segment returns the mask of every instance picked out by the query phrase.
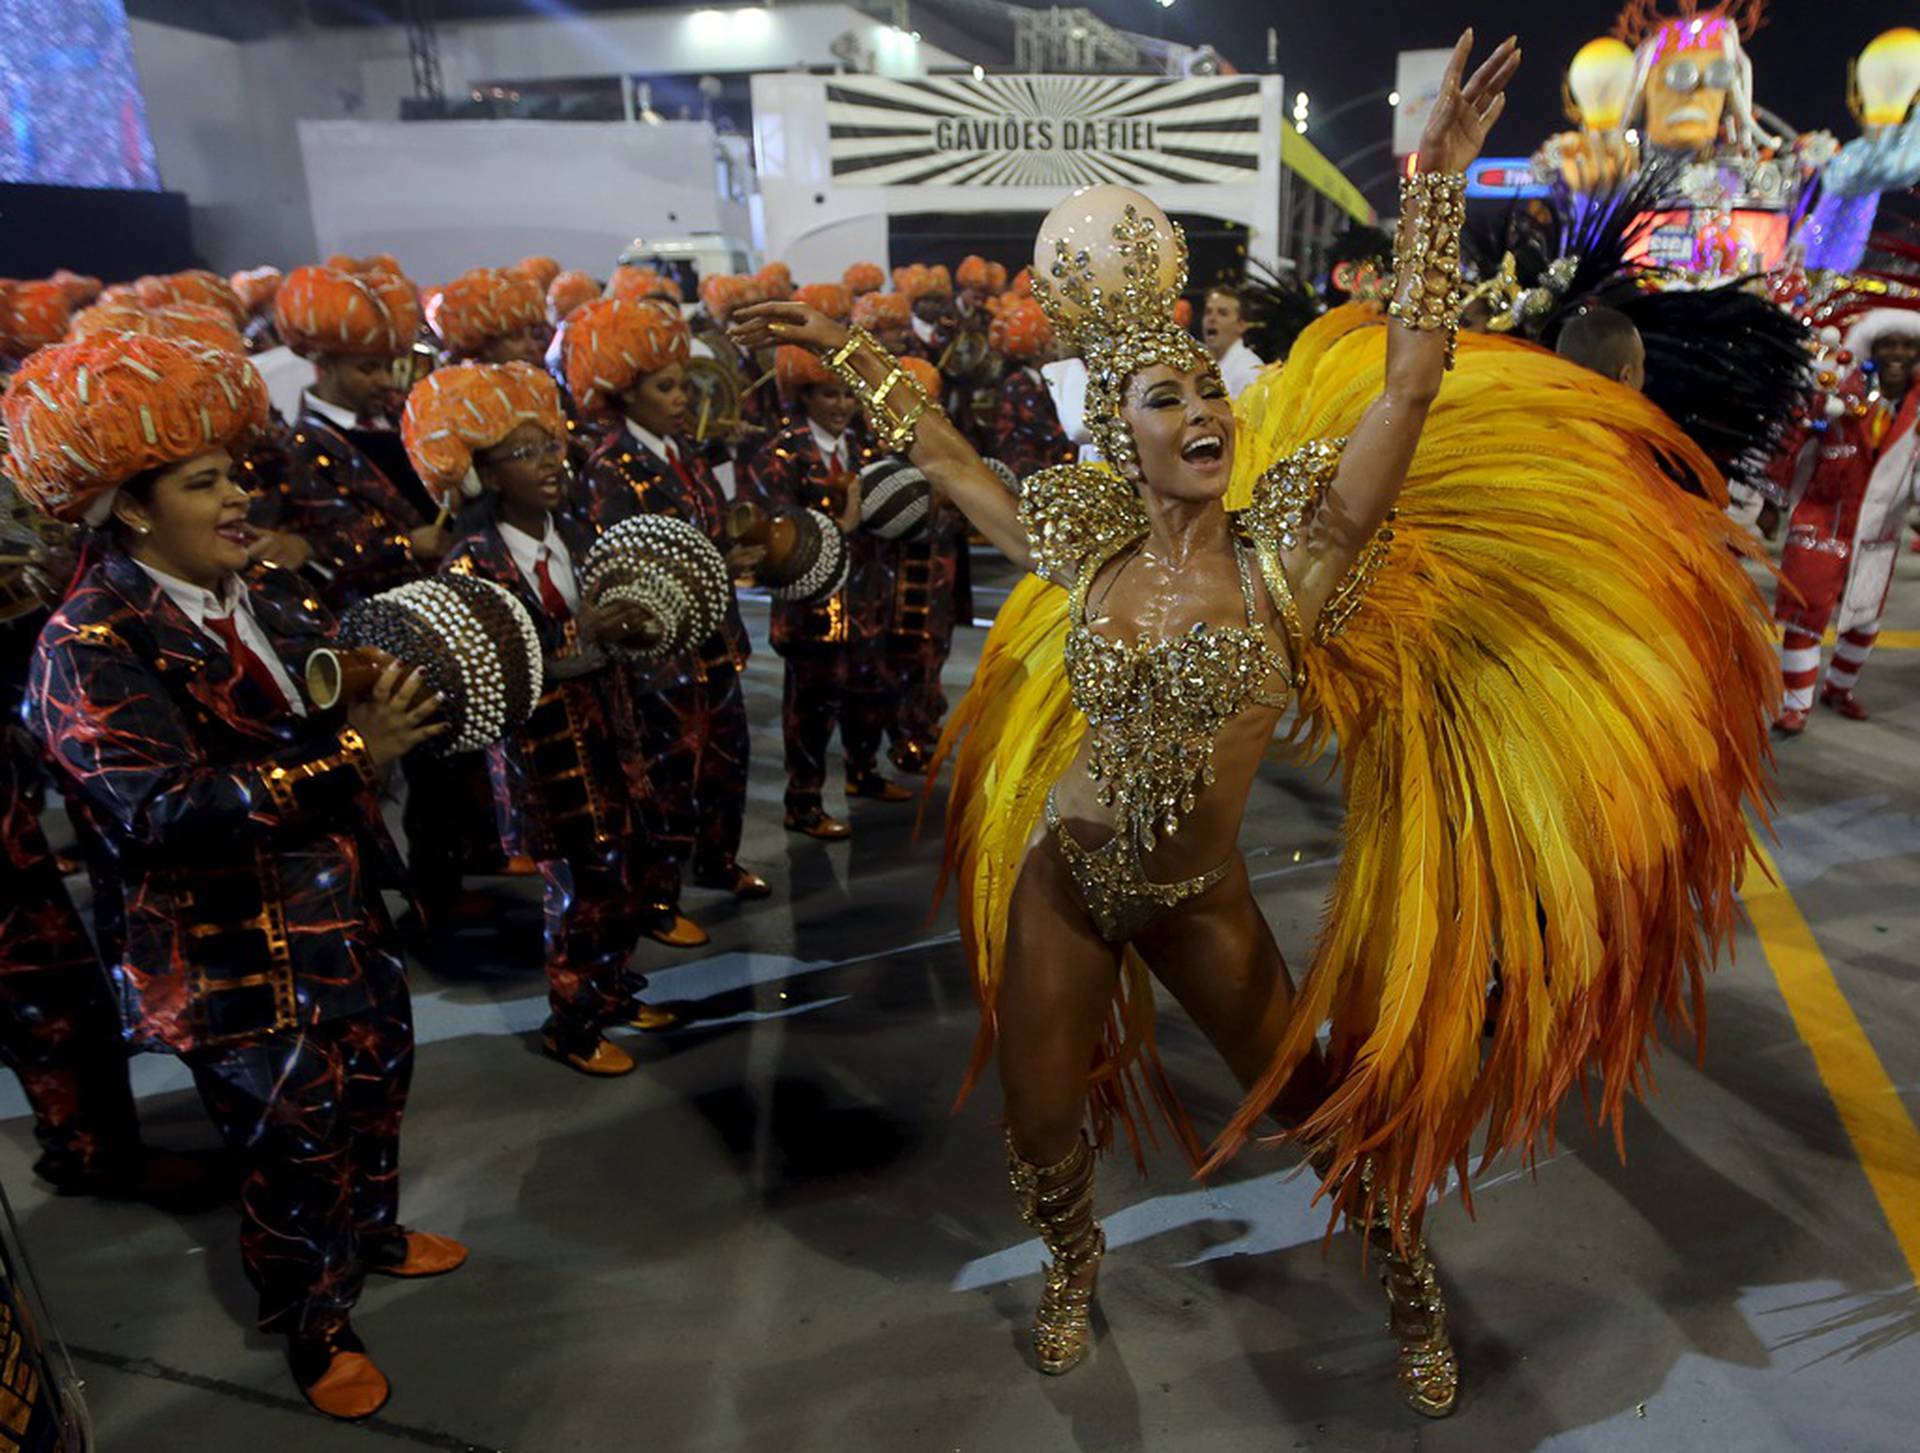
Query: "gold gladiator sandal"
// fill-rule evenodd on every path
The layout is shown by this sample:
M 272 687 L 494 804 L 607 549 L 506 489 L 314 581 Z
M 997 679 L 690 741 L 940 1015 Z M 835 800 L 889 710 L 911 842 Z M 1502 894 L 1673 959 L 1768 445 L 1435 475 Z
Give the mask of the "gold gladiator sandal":
M 1381 1278 L 1389 1299 L 1389 1330 L 1399 1343 L 1397 1378 L 1403 1398 L 1414 1411 L 1432 1419 L 1450 1416 L 1458 1400 L 1459 1366 L 1447 1327 L 1445 1304 L 1434 1264 L 1422 1238 L 1409 1253 L 1397 1248 L 1388 1214 L 1383 1205 L 1370 1212 L 1364 1228 L 1371 1248 L 1383 1260 Z
M 1045 1270 L 1044 1288 L 1033 1326 L 1033 1344 L 1040 1371 L 1050 1375 L 1062 1375 L 1083 1362 L 1092 1349 L 1090 1309 L 1098 1267 L 1105 1250 L 1105 1236 L 1093 1213 L 1095 1156 L 1083 1136 L 1070 1153 L 1052 1166 L 1040 1167 L 1019 1156 L 1009 1132 L 1007 1139 L 1009 1173 L 1024 1223 L 1038 1232 L 1053 1258 Z

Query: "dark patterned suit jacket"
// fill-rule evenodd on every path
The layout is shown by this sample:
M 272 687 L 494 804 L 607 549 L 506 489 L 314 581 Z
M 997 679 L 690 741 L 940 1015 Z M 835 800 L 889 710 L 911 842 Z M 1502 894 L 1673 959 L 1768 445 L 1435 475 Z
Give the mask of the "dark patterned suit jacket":
M 119 887 L 102 893 L 102 941 L 118 947 L 111 969 L 129 1038 L 140 1047 L 175 1051 L 254 1042 L 265 1036 L 361 1012 L 404 991 L 404 977 L 378 889 L 399 876 L 376 806 L 374 772 L 360 738 L 335 717 L 297 716 L 240 672 L 224 648 L 198 630 L 131 558 L 113 550 L 88 571 L 41 633 L 30 671 L 27 721 L 61 773 L 63 791 L 91 828 L 96 882 Z M 331 622 L 294 575 L 260 569 L 248 578 L 253 611 L 296 683 L 307 651 L 326 641 Z
M 604 656 L 595 668 L 578 675 L 548 676 L 546 688 L 525 729 L 487 750 L 496 810 L 507 851 L 540 860 L 602 854 L 610 846 L 629 847 L 640 828 L 632 804 L 646 798 L 646 773 L 627 672 Z M 577 657 L 577 626 L 551 616 L 525 580 L 497 528 L 490 523 L 458 539 L 441 568 L 490 580 L 511 590 L 533 619 L 546 657 Z M 592 542 L 588 532 L 561 516 L 556 525 L 577 572 Z
M 287 461 L 279 528 L 304 536 L 314 550 L 314 563 L 328 580 L 322 596 L 335 611 L 371 595 L 420 577 L 426 571 L 414 557 L 409 532 L 434 522 L 435 514 L 416 481 L 410 491 L 394 481 L 347 432 L 309 409 L 296 421 L 287 444 Z

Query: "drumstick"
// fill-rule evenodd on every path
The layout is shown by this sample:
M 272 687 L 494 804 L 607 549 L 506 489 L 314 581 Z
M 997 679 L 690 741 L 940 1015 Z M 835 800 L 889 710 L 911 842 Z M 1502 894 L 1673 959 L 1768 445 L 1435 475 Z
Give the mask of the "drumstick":
M 749 392 L 756 390 L 774 378 L 776 370 L 770 369 L 749 386 Z
M 449 498 L 443 505 L 434 523 L 435 530 L 445 530 L 452 516 L 454 506 Z
M 701 397 L 701 405 L 696 427 L 696 440 L 703 442 L 707 436 L 707 429 L 711 408 L 711 394 L 703 393 Z

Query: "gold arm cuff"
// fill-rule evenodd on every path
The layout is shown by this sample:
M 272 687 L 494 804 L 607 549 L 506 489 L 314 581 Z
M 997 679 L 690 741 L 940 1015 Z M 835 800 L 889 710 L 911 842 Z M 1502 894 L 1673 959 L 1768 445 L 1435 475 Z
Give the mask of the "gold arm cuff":
M 1323 606 L 1314 628 L 1314 638 L 1317 645 L 1323 646 L 1340 634 L 1364 603 L 1374 581 L 1389 557 L 1395 533 L 1393 527 L 1397 512 L 1392 512 L 1360 553 Z
M 826 359 L 827 367 L 849 386 L 867 412 L 880 441 L 889 451 L 900 452 L 910 443 L 920 419 L 930 411 L 938 412 L 938 407 L 927 395 L 917 380 L 865 330 L 855 325 L 842 347 Z M 858 353 L 869 350 L 890 369 L 877 388 L 851 362 Z M 913 401 L 903 410 L 892 401 L 897 388 L 907 389 Z
M 1410 329 L 1445 333 L 1445 368 L 1454 367 L 1460 312 L 1464 302 L 1461 255 L 1466 179 L 1462 173 L 1418 172 L 1400 180 L 1401 215 L 1395 250 L 1396 294 L 1388 309 L 1389 316 Z

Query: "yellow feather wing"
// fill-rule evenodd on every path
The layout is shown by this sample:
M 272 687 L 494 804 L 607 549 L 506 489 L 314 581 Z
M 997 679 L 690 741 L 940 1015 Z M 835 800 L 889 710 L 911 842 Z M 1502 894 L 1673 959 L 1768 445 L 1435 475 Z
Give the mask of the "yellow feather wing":
M 1576 1084 L 1617 1131 L 1626 1093 L 1641 1086 L 1658 1016 L 1697 1021 L 1701 976 L 1731 939 L 1735 894 L 1747 861 L 1744 804 L 1764 805 L 1766 738 L 1779 686 L 1767 611 L 1741 564 L 1752 548 L 1717 508 L 1725 485 L 1681 432 L 1644 399 L 1524 343 L 1468 337 L 1430 416 L 1400 502 L 1392 553 L 1346 632 L 1309 652 L 1297 743 L 1304 753 L 1336 740 L 1349 803 L 1342 864 L 1296 1016 L 1272 1065 L 1213 1148 L 1214 1165 L 1247 1136 L 1325 1025 L 1330 1024 L 1330 1091 L 1297 1135 L 1331 1153 L 1340 1201 L 1356 1195 L 1359 1157 L 1375 1159 L 1377 1187 L 1396 1211 L 1422 1203 L 1485 1126 L 1487 1158 L 1507 1149 L 1531 1154 Z M 1383 384 L 1385 334 L 1371 308 L 1332 313 L 1301 335 L 1284 369 L 1266 373 L 1242 398 L 1231 508 L 1247 506 L 1262 471 L 1312 439 L 1348 435 Z M 1497 966 L 1502 996 L 1491 1043 L 1482 1045 L 1487 986 Z M 1675 487 L 1681 477 L 1700 482 L 1705 499 Z

